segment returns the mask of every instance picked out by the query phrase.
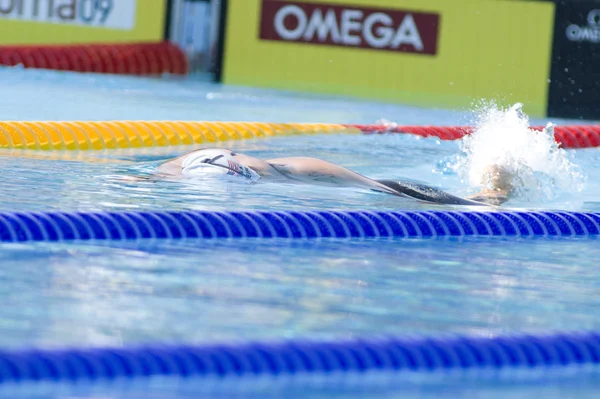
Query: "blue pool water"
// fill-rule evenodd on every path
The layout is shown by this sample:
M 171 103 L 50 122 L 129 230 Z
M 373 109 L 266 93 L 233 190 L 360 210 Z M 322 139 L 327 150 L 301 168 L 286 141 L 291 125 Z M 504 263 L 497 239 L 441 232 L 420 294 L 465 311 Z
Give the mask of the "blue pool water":
M 535 239 L 473 238 L 464 239 L 261 241 L 257 239 L 212 241 L 148 241 L 117 243 L 33 243 L 0 245 L 0 348 L 125 346 L 149 343 L 200 343 L 297 338 L 334 339 L 397 335 L 440 335 L 458 333 L 487 337 L 501 334 L 600 330 L 597 261 L 600 251 L 597 239 Z M 217 85 L 200 79 L 141 79 L 0 68 L 3 95 L 0 99 L 0 120 L 191 120 L 374 123 L 382 119 L 404 124 L 460 125 L 472 122 L 473 113 L 423 109 Z M 122 176 L 150 174 L 163 159 L 182 154 L 191 147 L 79 153 L 0 151 L 0 211 L 196 209 L 208 210 L 411 209 L 446 209 L 355 189 L 204 182 L 123 182 Z M 463 154 L 460 143 L 398 135 L 355 136 L 319 135 L 240 141 L 223 145 L 261 158 L 300 155 L 323 158 L 375 178 L 407 178 L 437 186 L 462 196 L 473 192 L 467 180 L 451 168 Z M 227 392 L 177 384 L 181 397 L 218 396 L 294 397 L 308 389 L 314 397 L 396 397 L 420 394 L 485 397 L 527 397 L 540 389 L 540 379 L 525 373 L 517 377 L 488 376 L 482 384 L 448 375 L 399 383 L 392 376 L 378 383 L 363 382 L 328 384 L 248 386 L 248 391 Z M 564 157 L 582 173 L 563 183 L 550 184 L 545 177 L 537 181 L 545 190 L 511 200 L 506 207 L 600 212 L 600 149 L 568 150 Z M 598 389 L 597 370 L 592 369 L 549 380 L 543 378 L 545 397 L 567 397 L 577 386 L 580 398 Z M 146 388 L 101 386 L 90 390 L 36 391 L 36 397 L 137 397 Z M 155 397 L 174 397 L 169 390 Z M 532 120 L 530 124 L 544 124 L 546 120 Z M 553 163 L 544 171 L 552 176 Z M 35 397 L 27 389 L 24 397 Z

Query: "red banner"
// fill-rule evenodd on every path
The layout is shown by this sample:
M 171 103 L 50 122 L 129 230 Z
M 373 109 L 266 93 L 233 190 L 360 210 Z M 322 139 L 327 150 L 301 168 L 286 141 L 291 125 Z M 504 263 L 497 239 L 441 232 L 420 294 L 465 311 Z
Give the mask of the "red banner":
M 323 4 L 323 3 L 294 2 L 274 0 L 262 0 L 260 39 L 265 40 L 284 41 L 336 46 L 366 48 L 380 50 L 415 53 L 433 55 L 437 53 L 438 36 L 440 20 L 440 14 L 404 10 Z

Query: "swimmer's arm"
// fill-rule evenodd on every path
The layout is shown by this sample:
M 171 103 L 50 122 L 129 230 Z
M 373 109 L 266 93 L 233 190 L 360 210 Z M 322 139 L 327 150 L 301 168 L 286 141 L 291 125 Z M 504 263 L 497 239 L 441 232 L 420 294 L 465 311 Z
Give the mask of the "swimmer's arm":
M 331 173 L 326 173 L 318 171 L 311 171 L 302 175 L 303 180 L 310 180 L 317 183 L 326 183 L 334 185 L 338 185 L 339 181 L 337 180 L 335 175 Z M 291 169 L 287 164 L 275 163 L 269 163 L 270 167 L 282 176 L 288 179 L 295 181 L 301 181 L 294 177 L 294 173 Z
M 266 161 L 278 174 L 287 180 L 295 182 L 337 187 L 359 187 L 367 189 L 373 189 L 395 195 L 399 195 L 397 192 L 384 185 L 341 166 L 317 158 L 299 157 L 289 157 L 287 158 L 272 159 Z

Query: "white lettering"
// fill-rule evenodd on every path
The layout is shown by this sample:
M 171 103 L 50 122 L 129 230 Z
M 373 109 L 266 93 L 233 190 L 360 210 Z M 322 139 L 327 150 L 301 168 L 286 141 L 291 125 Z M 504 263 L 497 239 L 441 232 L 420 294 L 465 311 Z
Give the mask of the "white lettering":
M 590 10 L 587 16 L 587 20 L 588 26 L 580 26 L 576 24 L 572 24 L 567 27 L 565 32 L 566 38 L 570 41 L 579 42 L 586 41 L 592 43 L 600 43 L 600 9 Z
M 582 29 L 581 28 L 580 35 L 579 41 L 580 40 L 592 40 L 592 32 L 590 29 L 586 28 Z
M 391 44 L 391 48 L 397 48 L 404 44 L 409 44 L 413 46 L 417 51 L 422 51 L 424 47 L 418 30 L 414 19 L 411 14 L 407 14 L 406 16 L 398 28 L 397 32 Z
M 566 34 L 567 39 L 571 41 L 579 42 L 584 41 L 588 41 L 592 43 L 600 43 L 600 28 L 588 27 L 581 27 L 577 25 L 573 24 L 567 27 Z
M 361 40 L 360 36 L 353 35 L 351 32 L 356 31 L 360 32 L 361 28 L 361 20 L 363 17 L 363 12 L 359 10 L 343 10 L 342 13 L 341 31 L 342 39 L 343 43 L 349 45 L 354 45 L 356 46 L 361 44 Z
M 8 14 L 12 12 L 15 7 L 15 5 L 14 0 L 8 0 L 6 1 L 0 0 L 0 13 L 3 14 Z
M 598 9 L 594 9 L 589 12 L 587 17 L 588 25 L 593 27 L 597 27 L 600 26 L 600 10 Z
M 389 13 L 381 11 L 367 14 L 361 9 L 339 9 L 322 6 L 314 7 L 310 13 L 296 4 L 284 3 L 276 10 L 272 24 L 276 34 L 281 40 L 329 43 L 350 46 L 360 46 L 364 43 L 370 47 L 380 49 L 397 49 L 406 46 L 412 47 L 412 51 L 426 51 L 423 41 L 413 14 Z M 402 19 L 393 19 L 398 15 L 404 15 Z
M 131 30 L 135 27 L 137 0 L 18 0 L 0 0 L 0 20 L 5 19 L 36 22 L 41 23 L 63 24 L 127 30 Z
M 393 35 L 393 29 L 391 29 L 393 22 L 392 18 L 388 15 L 383 13 L 374 13 L 367 17 L 364 23 L 363 35 L 367 43 L 371 46 L 377 48 L 383 48 L 389 45 Z M 373 32 L 373 27 L 377 22 L 385 25 L 377 28 L 376 32 Z
M 333 42 L 337 44 L 341 42 L 340 33 L 337 23 L 335 12 L 333 9 L 328 10 L 324 18 L 321 10 L 317 9 L 312 15 L 304 36 L 303 36 L 305 40 L 309 41 L 313 39 L 316 32 L 319 42 L 325 42 L 330 34 Z
M 566 34 L 567 38 L 572 41 L 578 41 L 579 33 L 580 29 L 578 25 L 572 24 L 567 27 Z
M 300 39 L 307 26 L 307 17 L 304 12 L 300 7 L 293 5 L 286 5 L 279 10 L 275 16 L 275 30 L 280 37 L 285 40 L 296 40 Z M 284 23 L 285 19 L 289 16 L 294 16 L 296 19 L 297 25 L 294 29 L 290 30 L 287 29 Z

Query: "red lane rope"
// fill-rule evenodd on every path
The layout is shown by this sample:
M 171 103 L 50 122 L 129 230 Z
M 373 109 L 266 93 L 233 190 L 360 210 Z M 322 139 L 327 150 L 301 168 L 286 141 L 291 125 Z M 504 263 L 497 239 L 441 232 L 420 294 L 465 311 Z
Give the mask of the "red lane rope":
M 22 46 L 0 46 L 0 65 L 9 66 L 21 65 L 26 68 L 65 70 L 79 72 L 112 73 L 132 75 L 160 75 L 166 73 L 184 75 L 188 73 L 188 61 L 184 52 L 175 44 L 168 42 L 156 43 L 100 44 L 70 45 Z
M 473 131 L 473 127 L 467 126 L 397 126 L 375 125 L 348 125 L 346 126 L 356 128 L 367 134 L 381 134 L 394 133 L 411 134 L 423 137 L 436 137 L 442 140 L 456 140 L 461 138 Z M 571 125 L 569 126 L 555 126 L 555 140 L 564 148 L 588 148 L 600 146 L 600 125 Z M 531 129 L 540 130 L 544 128 L 540 126 L 535 126 Z

